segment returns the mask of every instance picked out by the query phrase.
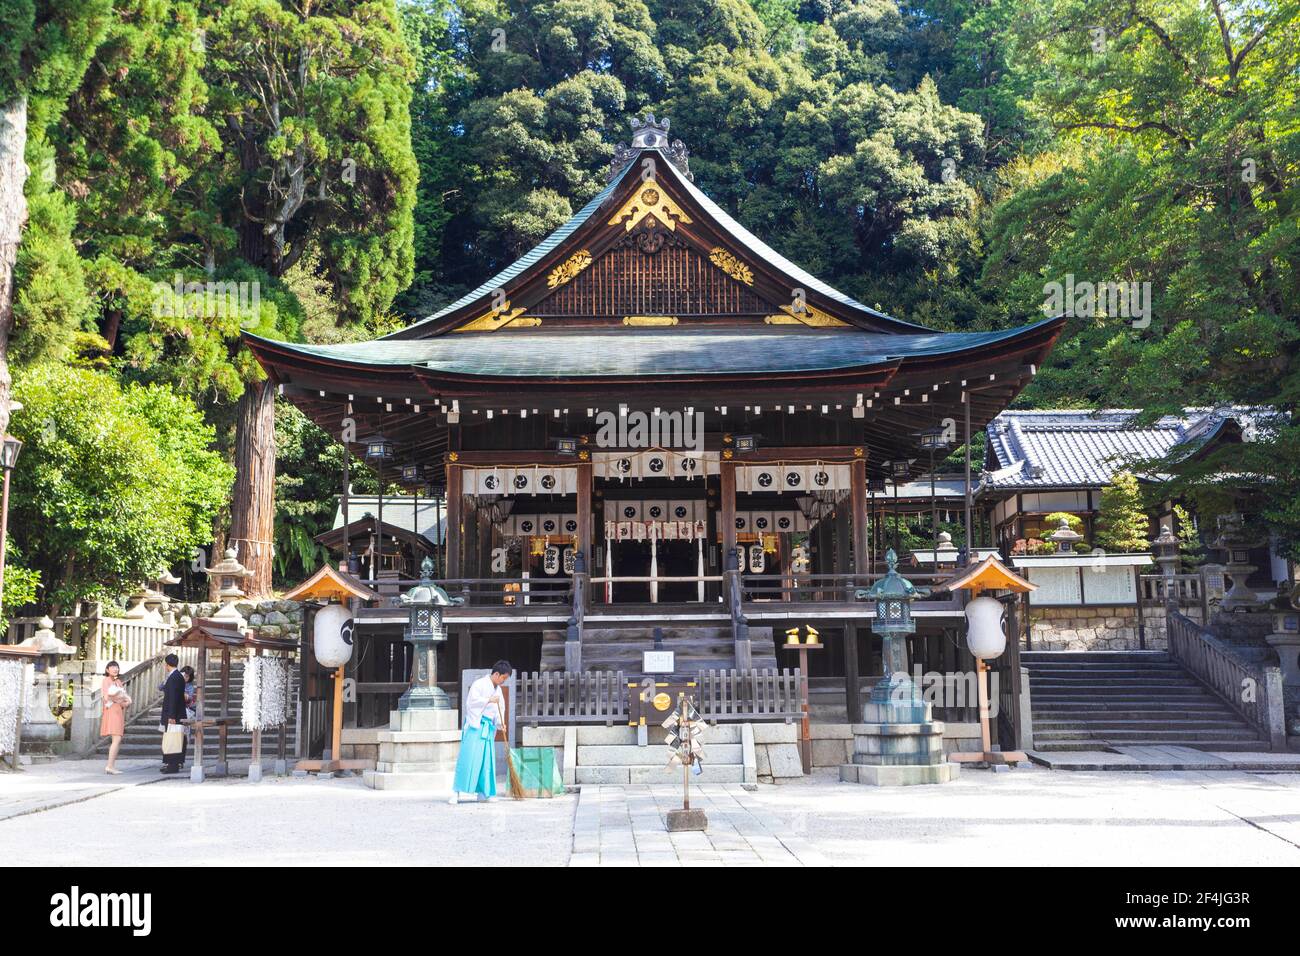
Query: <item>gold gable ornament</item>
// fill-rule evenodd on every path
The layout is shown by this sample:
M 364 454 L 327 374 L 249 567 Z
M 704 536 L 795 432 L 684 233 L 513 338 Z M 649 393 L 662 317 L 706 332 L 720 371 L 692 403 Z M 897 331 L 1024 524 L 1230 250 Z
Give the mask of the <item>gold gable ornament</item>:
M 651 179 L 646 181 L 609 220 L 607 225 L 615 226 L 625 219 L 625 230 L 630 232 L 645 218 L 652 215 L 668 229 L 674 232 L 678 221 L 689 224 L 694 221 L 673 200 L 664 193 L 655 180 Z
M 480 331 L 494 331 L 508 325 L 519 327 L 536 326 L 541 324 L 541 319 L 530 317 L 521 317 L 526 310 L 522 307 L 512 309 L 508 300 L 502 308 L 493 310 L 455 329 L 457 332 Z
M 805 303 L 800 311 L 789 305 L 780 305 L 781 313 L 765 316 L 765 324 L 776 325 L 802 325 L 812 327 L 848 327 L 847 323 L 821 310 L 810 304 Z

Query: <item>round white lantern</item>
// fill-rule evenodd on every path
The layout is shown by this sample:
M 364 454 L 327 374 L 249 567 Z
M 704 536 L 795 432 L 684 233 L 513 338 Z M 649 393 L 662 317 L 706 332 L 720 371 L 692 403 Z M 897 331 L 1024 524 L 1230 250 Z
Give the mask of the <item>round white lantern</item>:
M 966 605 L 965 613 L 968 623 L 968 646 L 973 656 L 980 659 L 995 658 L 1004 652 L 1006 645 L 1006 636 L 1002 628 L 1003 606 L 999 601 L 991 597 L 981 596 L 975 598 Z
M 320 609 L 315 616 L 313 628 L 313 647 L 315 656 L 320 665 L 329 669 L 341 667 L 351 659 L 353 626 L 352 613 L 345 605 L 331 604 Z

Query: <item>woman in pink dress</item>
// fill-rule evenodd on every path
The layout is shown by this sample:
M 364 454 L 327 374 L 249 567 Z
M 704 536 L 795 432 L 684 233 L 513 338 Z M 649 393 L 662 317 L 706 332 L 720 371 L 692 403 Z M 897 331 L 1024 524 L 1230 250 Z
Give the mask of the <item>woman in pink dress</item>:
M 120 676 L 120 665 L 114 660 L 107 664 L 101 687 L 101 697 L 103 704 L 100 731 L 101 737 L 107 736 L 111 738 L 111 742 L 106 769 L 106 773 L 116 775 L 122 772 L 114 767 L 125 728 L 125 710 L 131 701 L 124 688 Z

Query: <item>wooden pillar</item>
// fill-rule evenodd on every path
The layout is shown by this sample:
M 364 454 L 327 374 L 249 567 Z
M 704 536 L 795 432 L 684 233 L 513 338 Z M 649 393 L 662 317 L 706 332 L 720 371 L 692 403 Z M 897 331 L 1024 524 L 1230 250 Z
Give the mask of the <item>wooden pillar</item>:
M 719 510 L 720 514 L 722 547 L 723 552 L 721 566 L 725 570 L 731 551 L 736 546 L 736 484 L 735 461 L 720 461 L 720 499 Z
M 591 536 L 593 532 L 591 525 L 591 482 L 595 477 L 590 462 L 578 462 L 577 472 L 577 550 L 582 556 L 582 565 L 588 574 L 595 569 L 591 565 Z
M 833 574 L 847 574 L 852 573 L 854 569 L 850 559 L 850 515 L 851 509 L 843 505 L 837 507 L 833 529 L 834 541 Z M 838 599 L 847 600 L 852 600 L 853 596 L 851 588 L 846 594 L 841 594 Z
M 473 660 L 472 647 L 469 643 L 469 627 L 458 627 L 456 633 L 456 681 L 459 685 L 463 672 L 473 668 Z
M 860 707 L 860 687 L 858 653 L 858 630 L 855 624 L 847 623 L 843 631 L 845 676 L 846 710 L 847 718 L 850 724 L 859 722 L 862 718 Z
M 866 506 L 867 502 L 866 479 L 866 461 L 862 457 L 851 462 L 850 483 L 850 493 L 853 539 L 853 549 L 855 561 L 855 574 L 865 574 L 867 566 L 868 536 Z
M 446 469 L 447 476 L 446 497 L 446 508 L 447 526 L 445 538 L 445 551 L 446 579 L 456 579 L 462 577 L 461 548 L 461 537 L 463 517 L 462 466 L 447 464 Z

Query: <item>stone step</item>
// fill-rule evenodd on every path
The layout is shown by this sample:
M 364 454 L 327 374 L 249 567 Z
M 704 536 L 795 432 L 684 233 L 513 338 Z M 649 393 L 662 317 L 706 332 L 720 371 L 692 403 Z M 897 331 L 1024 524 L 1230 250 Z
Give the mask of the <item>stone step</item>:
M 664 763 L 630 766 L 576 766 L 576 781 L 578 785 L 657 784 L 682 785 L 683 771 L 680 766 L 667 767 L 666 754 Z M 740 764 L 722 765 L 710 763 L 706 755 L 702 774 L 691 776 L 691 784 L 744 783 L 744 768 Z
M 1035 736 L 1058 732 L 1086 730 L 1097 735 L 1113 731 L 1144 730 L 1153 735 L 1166 731 L 1174 732 L 1197 729 L 1238 731 L 1242 729 L 1240 722 L 1229 719 L 1197 719 L 1193 720 L 1149 719 L 1120 719 L 1056 720 L 1034 720 Z
M 1139 693 L 1140 688 L 1108 688 L 1104 686 L 1063 688 L 1038 688 L 1031 683 L 1031 696 L 1035 701 L 1106 700 L 1151 700 L 1156 695 Z M 1165 699 L 1197 699 L 1209 697 L 1209 692 L 1203 688 L 1199 687 L 1176 687 L 1162 688 L 1158 696 Z
M 1102 728 L 1091 727 L 1078 731 L 1052 731 L 1040 732 L 1035 728 L 1034 738 L 1036 744 L 1060 741 L 1074 741 L 1084 739 L 1103 739 L 1115 744 L 1154 739 L 1166 744 L 1180 744 L 1188 740 L 1214 741 L 1259 740 L 1258 735 L 1248 729 L 1162 729 L 1106 730 Z
M 647 747 L 629 746 L 590 746 L 578 745 L 577 750 L 577 766 L 629 766 L 651 764 L 661 758 L 665 763 L 668 758 L 668 751 L 661 738 L 657 740 L 652 736 Z M 706 737 L 703 743 L 706 763 L 739 765 L 743 763 L 742 744 L 713 743 Z
M 1216 740 L 1209 741 L 1193 740 L 1184 740 L 1172 741 L 1160 739 L 1151 740 L 1127 740 L 1122 742 L 1099 740 L 1080 740 L 1064 742 L 1051 742 L 1040 745 L 1035 741 L 1035 749 L 1047 752 L 1111 751 L 1117 745 L 1127 748 L 1140 747 L 1157 747 L 1174 745 L 1198 750 L 1232 752 L 1262 752 L 1268 749 L 1267 743 L 1261 740 L 1240 741 Z
M 1131 651 L 1021 651 L 1020 658 L 1023 664 L 1062 662 L 1085 663 L 1137 663 L 1170 661 L 1167 651 Z
M 609 727 L 596 725 L 588 726 L 579 725 L 576 730 L 577 743 L 580 747 L 625 746 L 636 746 L 637 727 L 625 725 L 618 725 Z M 741 740 L 741 724 L 725 724 L 709 725 L 705 733 L 705 744 L 714 743 L 739 744 Z M 663 727 L 656 724 L 649 724 L 647 728 L 647 737 L 651 745 L 661 744 L 666 733 Z

